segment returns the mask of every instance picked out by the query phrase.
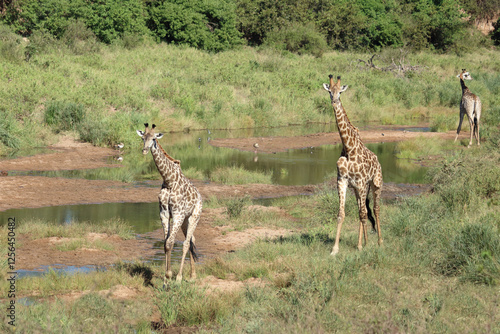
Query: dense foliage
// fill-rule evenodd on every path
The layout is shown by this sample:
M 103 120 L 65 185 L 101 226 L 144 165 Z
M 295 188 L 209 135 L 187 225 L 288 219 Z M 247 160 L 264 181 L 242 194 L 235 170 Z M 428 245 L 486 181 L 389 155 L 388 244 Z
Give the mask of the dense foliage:
M 472 42 L 466 31 L 476 18 L 489 18 L 500 9 L 500 1 L 450 0 L 437 1 L 429 0 L 211 0 L 198 1 L 192 0 L 104 0 L 100 1 L 78 0 L 20 0 L 0 2 L 0 20 L 11 26 L 16 33 L 29 38 L 35 31 L 47 31 L 57 38 L 62 38 L 69 27 L 76 21 L 82 22 L 101 42 L 109 44 L 131 35 L 147 36 L 159 41 L 187 45 L 204 50 L 216 52 L 233 48 L 245 42 L 250 45 L 273 44 L 292 52 L 309 53 L 319 56 L 326 47 L 344 50 L 376 50 L 388 46 L 398 47 L 405 46 L 418 50 L 425 49 L 445 51 L 454 50 Z M 476 43 L 482 41 L 480 37 L 474 38 Z

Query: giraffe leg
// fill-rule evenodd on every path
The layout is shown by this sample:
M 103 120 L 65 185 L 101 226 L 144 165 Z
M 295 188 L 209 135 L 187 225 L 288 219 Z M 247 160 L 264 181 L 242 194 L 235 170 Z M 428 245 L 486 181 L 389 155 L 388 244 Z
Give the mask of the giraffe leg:
M 382 245 L 383 241 L 381 236 L 380 223 L 379 215 L 380 211 L 380 207 L 381 187 L 376 185 L 372 183 L 371 188 L 372 186 L 373 198 L 374 200 L 373 209 L 375 217 L 377 233 L 378 235 L 378 246 Z
M 176 278 L 177 282 L 182 280 L 182 274 L 185 258 L 190 249 L 191 243 L 195 244 L 194 243 L 195 241 L 193 233 L 199 221 L 200 217 L 200 212 L 194 212 L 191 216 L 186 218 L 183 225 L 183 229 L 185 236 L 185 240 L 183 244 L 183 252 L 180 267 L 178 274 Z M 195 265 L 194 260 L 194 256 L 191 252 L 190 257 L 190 264 L 191 268 L 190 279 L 193 280 L 196 278 Z
M 338 185 L 339 205 L 339 209 L 337 227 L 335 242 L 332 251 L 330 255 L 334 256 L 338 253 L 339 249 L 339 243 L 341 230 L 342 226 L 345 216 L 345 205 L 346 195 L 348 184 L 347 179 L 342 178 L 338 178 Z
M 475 131 L 476 137 L 477 145 L 480 146 L 480 142 L 479 129 L 479 119 L 476 119 L 475 123 L 475 127 L 476 133 Z
M 457 132 L 454 142 L 456 142 L 458 138 L 459 134 L 460 133 L 463 120 L 465 114 L 466 113 L 461 110 L 460 113 L 459 126 L 458 124 Z
M 176 235 L 184 220 L 185 216 L 183 215 L 174 213 L 173 216 L 173 222 L 170 235 L 166 241 L 165 248 L 166 248 L 167 256 L 167 265 L 168 265 L 165 276 L 166 276 L 166 279 L 170 279 L 173 275 L 171 265 L 171 253 L 173 249 Z
M 358 247 L 357 245 L 358 250 L 362 250 L 363 246 L 362 245 L 362 240 L 364 235 L 365 246 L 367 242 L 367 230 L 366 226 L 367 214 L 366 202 L 367 192 L 367 188 L 363 184 L 356 192 L 356 196 L 358 201 L 359 217 L 360 221 L 358 239 Z
M 167 255 L 166 243 L 169 236 L 170 228 L 170 214 L 168 206 L 168 191 L 163 188 L 159 195 L 160 217 L 164 233 L 164 240 L 165 262 L 165 272 L 167 273 L 170 267 L 169 260 L 170 259 Z M 165 286 L 167 277 L 165 275 L 164 280 L 164 284 Z
M 474 133 L 474 121 L 472 117 L 469 117 L 470 134 L 470 140 L 468 146 L 469 149 L 472 144 Z

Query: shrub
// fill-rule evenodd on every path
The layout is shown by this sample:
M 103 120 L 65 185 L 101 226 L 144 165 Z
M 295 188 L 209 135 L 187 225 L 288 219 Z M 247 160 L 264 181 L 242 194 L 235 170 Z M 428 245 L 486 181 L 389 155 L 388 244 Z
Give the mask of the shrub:
M 6 25 L 0 24 L 0 59 L 2 59 L 11 62 L 19 62 L 23 60 L 24 48 L 21 37 L 12 32 L 10 28 Z
M 442 165 L 431 170 L 430 173 L 433 177 L 434 190 L 449 209 L 458 208 L 466 208 L 476 199 L 482 198 L 493 204 L 498 204 L 500 197 L 500 168 L 498 155 L 483 156 L 481 160 L 479 160 L 473 156 L 456 156 L 451 158 Z
M 61 39 L 64 44 L 68 46 L 73 53 L 78 55 L 95 52 L 99 51 L 100 47 L 95 35 L 86 25 L 83 21 L 79 20 L 71 22 L 68 26 Z
M 44 119 L 47 124 L 57 128 L 58 131 L 61 131 L 73 129 L 75 125 L 81 122 L 85 116 L 84 107 L 83 105 L 70 102 L 60 101 L 50 101 L 45 106 L 45 110 Z
M 7 147 L 15 149 L 20 147 L 20 141 L 18 137 L 14 133 L 16 132 L 15 125 L 15 120 L 10 117 L 6 117 L 2 116 L 4 117 L 0 117 L 0 142 Z
M 491 33 L 491 38 L 493 41 L 495 45 L 500 45 L 500 18 L 492 25 L 494 26 L 494 30 Z
M 315 26 L 311 23 L 304 25 L 297 23 L 293 23 L 288 26 L 278 30 L 269 33 L 264 41 L 264 45 L 282 50 L 286 50 L 298 54 L 311 54 L 320 58 L 327 48 L 326 40 L 323 35 L 316 30 Z
M 164 40 L 171 43 L 183 44 L 204 50 L 216 52 L 229 49 L 242 43 L 239 33 L 236 28 L 235 4 L 231 1 L 227 0 L 222 1 L 214 0 L 208 0 L 201 2 L 193 0 L 180 1 L 170 0 L 149 3 L 149 16 L 148 27 L 159 40 Z
M 448 250 L 447 256 L 443 262 L 438 265 L 439 270 L 444 274 L 452 276 L 459 275 L 463 275 L 462 279 L 471 281 L 482 284 L 495 285 L 499 283 L 498 279 L 500 274 L 500 264 L 498 257 L 500 254 L 500 242 L 498 238 L 498 232 L 490 226 L 483 224 L 465 225 L 454 238 Z
M 247 205 L 249 201 L 249 197 L 244 197 L 242 198 L 233 198 L 229 200 L 228 201 L 226 207 L 227 207 L 227 211 L 226 211 L 230 219 L 231 218 L 238 218 L 241 214 L 243 210 L 243 208 Z

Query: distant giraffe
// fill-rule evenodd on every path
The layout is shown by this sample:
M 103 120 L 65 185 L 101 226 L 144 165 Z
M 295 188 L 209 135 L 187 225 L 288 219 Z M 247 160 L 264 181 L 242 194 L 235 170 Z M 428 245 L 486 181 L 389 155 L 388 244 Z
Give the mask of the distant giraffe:
M 341 156 L 337 162 L 339 205 L 338 222 L 335 243 L 333 247 L 331 255 L 336 255 L 339 250 L 339 244 L 341 229 L 345 216 L 345 201 L 347 188 L 349 184 L 354 190 L 358 205 L 360 222 L 358 240 L 358 249 L 362 250 L 362 239 L 364 234 L 365 245 L 367 241 L 367 235 L 366 222 L 367 218 L 371 221 L 374 228 L 376 222 L 376 230 L 378 234 L 378 243 L 380 246 L 383 242 L 381 235 L 379 215 L 380 208 L 379 203 L 383 183 L 381 166 L 376 155 L 367 148 L 362 142 L 357 128 L 353 126 L 349 120 L 340 100 L 340 96 L 349 86 L 341 86 L 339 76 L 335 85 L 331 74 L 330 77 L 330 84 L 323 84 L 325 90 L 329 92 L 334 111 L 339 133 L 343 146 Z M 368 194 L 371 187 L 373 192 L 375 220 L 372 216 L 369 206 Z
M 154 132 L 155 127 L 154 123 L 150 129 L 145 122 L 145 131 L 137 130 L 138 135 L 143 139 L 144 145 L 142 151 L 144 155 L 151 151 L 155 163 L 159 172 L 163 179 L 162 188 L 159 195 L 160 216 L 164 232 L 165 265 L 166 269 L 164 283 L 166 285 L 166 280 L 172 278 L 171 261 L 171 254 L 175 240 L 176 234 L 181 226 L 186 239 L 183 244 L 183 252 L 179 271 L 176 278 L 177 281 L 181 281 L 184 262 L 186 255 L 190 250 L 191 280 L 196 278 L 194 262 L 197 258 L 195 251 L 195 239 L 193 234 L 201 216 L 202 206 L 202 197 L 198 191 L 194 186 L 183 174 L 180 167 L 180 161 L 174 159 L 165 152 L 158 142 L 158 139 L 162 138 L 163 134 Z M 171 216 L 173 219 L 172 227 L 170 223 Z
M 458 138 L 461 128 L 463 119 L 465 114 L 467 114 L 469 122 L 470 128 L 470 140 L 468 145 L 468 149 L 472 145 L 473 135 L 476 139 L 478 146 L 480 146 L 479 126 L 481 113 L 481 102 L 479 98 L 469 90 L 469 89 L 465 84 L 464 80 L 472 80 L 471 74 L 465 70 L 467 69 L 462 69 L 462 72 L 456 77 L 460 78 L 461 88 L 462 86 L 462 97 L 460 105 L 460 117 L 459 124 L 457 130 L 457 134 L 455 138 L 455 143 Z

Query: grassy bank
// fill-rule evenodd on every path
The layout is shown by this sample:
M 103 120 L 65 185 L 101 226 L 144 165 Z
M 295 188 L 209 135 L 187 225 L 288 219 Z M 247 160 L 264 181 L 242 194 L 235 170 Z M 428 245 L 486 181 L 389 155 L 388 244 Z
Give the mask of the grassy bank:
M 50 272 L 41 278 L 25 278 L 18 280 L 19 292 L 22 296 L 38 296 L 31 306 L 18 305 L 19 331 L 50 330 L 54 332 L 85 331 L 92 329 L 97 331 L 140 332 L 182 327 L 202 333 L 371 332 L 453 333 L 498 332 L 500 318 L 497 311 L 500 270 L 500 170 L 497 135 L 480 150 L 460 148 L 445 156 L 444 161 L 433 168 L 428 175 L 434 186 L 433 192 L 419 197 L 401 199 L 392 203 L 383 203 L 381 211 L 383 246 L 378 248 L 375 234 L 369 234 L 369 242 L 362 251 L 357 251 L 358 216 L 355 198 L 349 193 L 339 255 L 331 257 L 338 204 L 336 191 L 326 186 L 314 196 L 277 199 L 271 205 L 282 209 L 257 212 L 247 209 L 252 202 L 246 199 L 219 200 L 211 197 L 206 207 L 225 208 L 225 214 L 212 223 L 240 231 L 250 227 L 287 228 L 294 231 L 291 235 L 272 240 L 262 239 L 240 250 L 209 259 L 198 265 L 198 279 L 194 282 L 170 283 L 166 289 L 162 288 L 163 267 L 149 264 L 120 264 L 104 272 L 70 276 Z M 210 290 L 200 283 L 209 275 L 223 280 L 241 282 L 242 288 L 235 290 Z M 123 285 L 135 291 L 133 297 L 118 300 L 111 291 Z M 73 298 L 66 297 L 78 292 L 86 292 Z M 178 261 L 174 261 L 174 274 L 178 269 Z
M 333 52 L 317 58 L 248 47 L 216 54 L 210 54 L 190 48 L 161 44 L 157 45 L 141 45 L 131 50 L 115 46 L 103 47 L 97 52 L 76 55 L 67 50 L 52 48 L 41 49 L 29 62 L 15 62 L 0 58 L 0 109 L 5 116 L 0 121 L 0 153 L 5 154 L 14 149 L 43 146 L 54 141 L 56 133 L 72 129 L 84 140 L 99 145 L 109 145 L 124 141 L 128 147 L 136 142 L 134 130 L 145 122 L 156 123 L 161 131 L 177 131 L 200 128 L 243 128 L 333 121 L 328 96 L 320 85 L 328 80 L 328 74 L 341 75 L 349 88 L 343 96 L 344 105 L 353 122 L 379 122 L 383 124 L 410 124 L 429 119 L 436 131 L 454 129 L 458 121 L 458 108 L 461 92 L 456 74 L 465 66 L 476 80 L 468 83 L 471 90 L 483 100 L 483 138 L 487 139 L 490 126 L 500 119 L 499 96 L 500 79 L 499 75 L 500 63 L 497 51 L 484 49 L 462 57 L 429 53 L 407 54 L 404 63 L 422 66 L 418 72 L 408 72 L 404 75 L 368 69 L 357 60 L 367 60 L 371 55 Z M 399 51 L 386 50 L 375 62 L 381 66 L 390 64 L 393 59 L 399 60 Z

